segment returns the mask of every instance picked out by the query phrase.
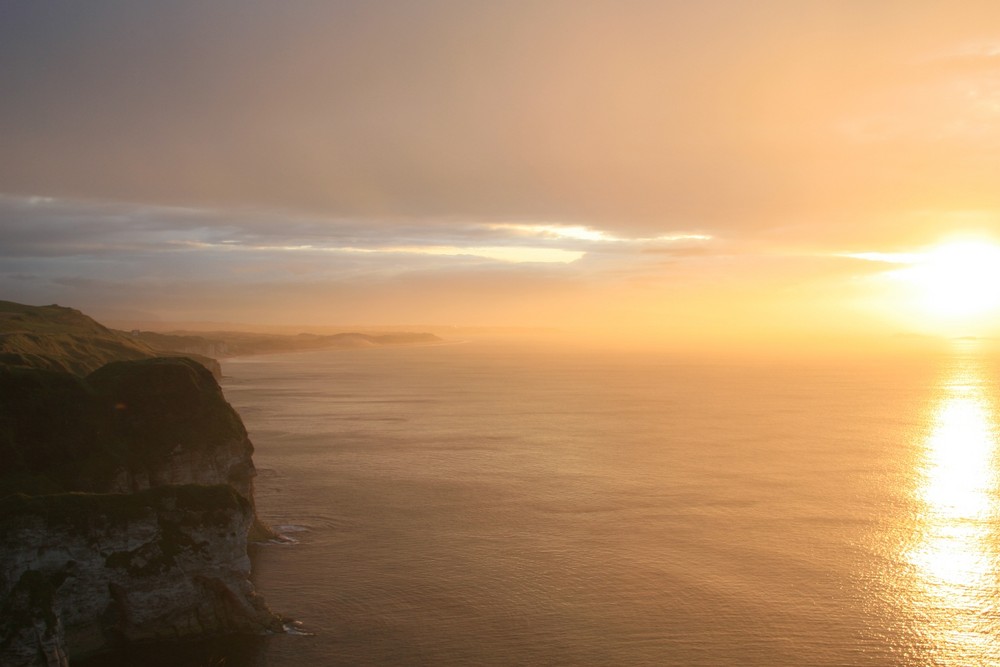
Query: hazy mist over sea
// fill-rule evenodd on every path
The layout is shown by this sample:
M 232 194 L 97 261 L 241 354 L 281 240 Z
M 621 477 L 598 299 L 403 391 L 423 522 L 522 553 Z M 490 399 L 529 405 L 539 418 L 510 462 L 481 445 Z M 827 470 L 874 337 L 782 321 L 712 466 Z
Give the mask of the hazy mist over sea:
M 474 342 L 457 345 L 294 354 L 227 360 L 224 387 L 256 443 L 258 508 L 295 543 L 262 545 L 255 555 L 255 580 L 274 609 L 299 619 L 310 636 L 277 636 L 233 658 L 234 662 L 275 666 L 313 664 L 967 665 L 1000 663 L 996 589 L 998 585 L 995 362 L 968 343 L 947 355 L 851 363 L 708 362 L 668 356 L 572 351 L 556 347 Z

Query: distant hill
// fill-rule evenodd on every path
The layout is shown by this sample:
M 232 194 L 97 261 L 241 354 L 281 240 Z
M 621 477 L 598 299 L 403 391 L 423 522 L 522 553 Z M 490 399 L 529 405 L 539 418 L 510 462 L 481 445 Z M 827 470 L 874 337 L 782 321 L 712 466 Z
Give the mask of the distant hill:
M 107 328 L 77 310 L 56 305 L 32 306 L 0 300 L 0 364 L 68 372 L 82 377 L 112 361 L 135 360 L 169 356 L 186 356 L 202 364 L 218 376 L 221 369 L 215 360 L 196 353 L 182 353 L 177 350 L 155 349 L 137 338 Z
M 430 333 L 394 332 L 377 334 L 357 333 L 343 333 L 324 335 L 303 333 L 296 335 L 267 334 L 242 332 L 213 332 L 205 333 L 181 332 L 163 333 L 144 331 L 137 331 L 130 334 L 120 333 L 161 352 L 170 351 L 204 355 L 217 358 L 327 349 L 369 347 L 389 345 L 415 345 L 440 343 L 442 339 Z

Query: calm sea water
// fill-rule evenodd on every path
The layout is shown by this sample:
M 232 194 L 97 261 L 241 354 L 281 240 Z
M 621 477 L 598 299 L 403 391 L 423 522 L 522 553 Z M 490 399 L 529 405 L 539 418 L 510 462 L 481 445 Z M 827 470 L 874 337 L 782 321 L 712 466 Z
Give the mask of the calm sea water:
M 300 620 L 310 636 L 277 636 L 226 655 L 226 664 L 285 665 L 1000 665 L 1000 538 L 997 439 L 998 365 L 967 349 L 942 357 L 842 363 L 711 363 L 667 356 L 575 351 L 471 342 L 463 345 L 338 351 L 227 360 L 225 394 L 241 414 L 257 447 L 259 512 L 296 543 L 263 545 L 255 553 L 256 583 L 274 609 Z

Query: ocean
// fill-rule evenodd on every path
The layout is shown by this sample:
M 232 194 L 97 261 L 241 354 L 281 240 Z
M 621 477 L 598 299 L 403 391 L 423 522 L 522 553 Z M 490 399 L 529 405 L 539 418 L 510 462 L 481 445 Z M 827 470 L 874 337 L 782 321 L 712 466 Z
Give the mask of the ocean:
M 667 354 L 594 351 L 548 345 L 472 341 L 462 344 L 312 352 L 225 360 L 223 391 L 242 417 L 256 446 L 258 511 L 291 541 L 254 547 L 255 583 L 272 608 L 301 622 L 300 633 L 214 649 L 206 664 L 287 666 L 312 665 L 1000 665 L 1000 493 L 997 450 L 998 363 L 967 345 L 950 354 L 851 361 L 714 361 Z

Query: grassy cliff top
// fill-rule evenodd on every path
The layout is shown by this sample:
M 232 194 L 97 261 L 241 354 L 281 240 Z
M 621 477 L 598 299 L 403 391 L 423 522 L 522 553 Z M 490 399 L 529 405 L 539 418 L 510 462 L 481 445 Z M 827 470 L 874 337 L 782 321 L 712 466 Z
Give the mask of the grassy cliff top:
M 75 335 L 87 335 L 117 339 L 117 335 L 110 330 L 76 309 L 56 305 L 40 306 L 33 306 L 0 300 L 0 334 L 23 333 Z
M 78 310 L 57 305 L 31 306 L 8 301 L 0 301 L 0 364 L 22 366 L 68 372 L 82 377 L 113 361 L 144 359 L 165 356 L 163 351 L 155 350 L 143 341 L 127 334 L 109 329 Z M 187 354 L 214 371 L 218 370 L 214 360 L 197 355 Z

